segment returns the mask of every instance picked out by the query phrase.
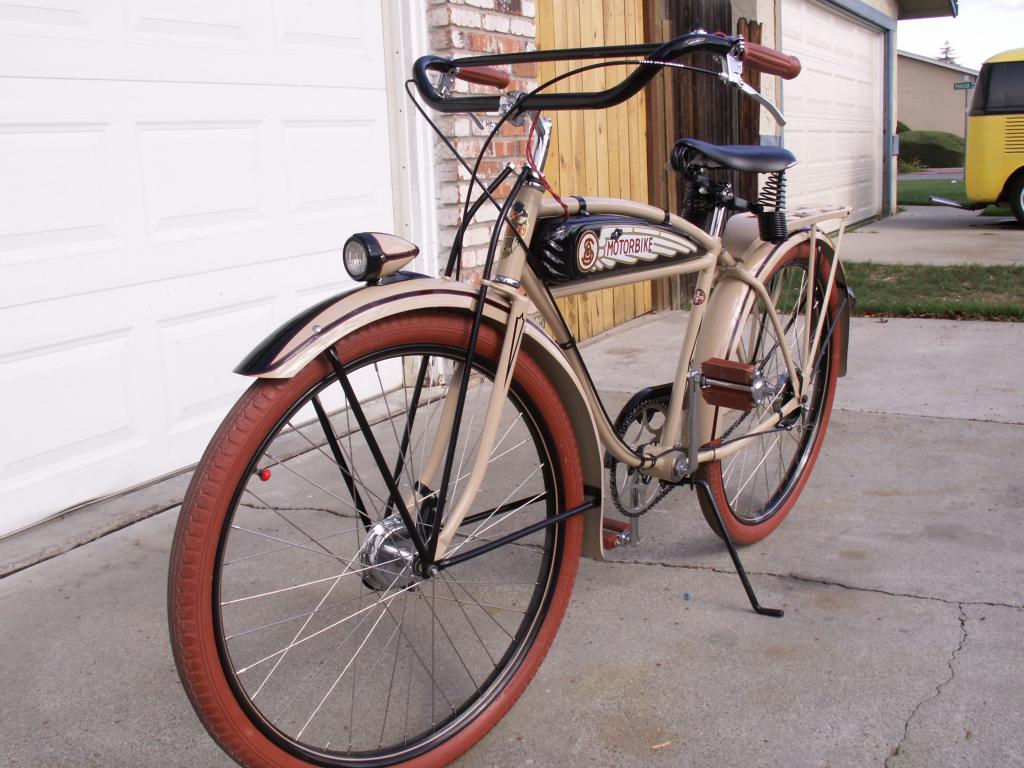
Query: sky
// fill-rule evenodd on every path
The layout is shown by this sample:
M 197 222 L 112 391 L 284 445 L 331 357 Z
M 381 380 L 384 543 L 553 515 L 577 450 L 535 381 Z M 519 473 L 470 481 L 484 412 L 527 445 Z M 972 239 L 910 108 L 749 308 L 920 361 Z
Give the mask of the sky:
M 927 19 L 899 22 L 897 30 L 897 48 L 917 54 L 937 58 L 944 41 L 949 40 L 959 64 L 977 70 L 985 60 L 996 53 L 1015 48 L 1024 48 L 1024 0 L 960 0 L 958 18 Z

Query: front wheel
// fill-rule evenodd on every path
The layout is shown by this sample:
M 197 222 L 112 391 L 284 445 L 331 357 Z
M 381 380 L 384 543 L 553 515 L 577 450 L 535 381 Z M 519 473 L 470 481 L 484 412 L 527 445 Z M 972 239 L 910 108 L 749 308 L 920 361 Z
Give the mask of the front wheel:
M 742 545 L 758 542 L 775 529 L 789 512 L 806 483 L 821 447 L 832 407 L 839 365 L 840 340 L 834 332 L 822 346 L 819 363 L 807 385 L 808 399 L 802 411 L 798 411 L 788 429 L 755 436 L 730 457 L 701 466 L 698 476 L 708 482 L 728 533 L 735 543 Z M 752 309 L 731 332 L 729 359 L 753 364 L 776 393 L 747 412 L 717 407 L 713 422 L 712 441 L 723 442 L 742 434 L 772 414 L 772 408 L 784 401 L 792 391 L 781 348 L 788 348 L 798 372 L 803 369 L 803 333 L 809 323 L 813 333 L 822 312 L 826 313 L 822 340 L 837 317 L 839 305 L 838 289 L 834 287 L 830 300 L 825 302 L 825 289 L 831 263 L 825 244 L 819 240 L 813 285 L 809 281 L 809 243 L 798 245 L 780 259 L 763 280 L 781 322 L 783 338 L 778 338 L 763 302 L 757 298 Z M 709 502 L 700 494 L 701 508 L 711 529 L 721 535 Z M 812 294 L 812 306 L 808 317 L 807 300 L 809 290 Z
M 1010 200 L 1013 213 L 1019 223 L 1024 226 L 1024 171 L 1018 177 L 1011 187 L 1010 192 Z
M 369 447 L 375 441 L 414 517 L 432 501 L 419 479 L 445 414 L 445 392 L 465 363 L 471 320 L 457 314 L 429 311 L 380 320 L 341 340 L 334 348 L 368 421 L 370 435 L 360 429 L 332 368 L 321 356 L 292 379 L 257 381 L 229 413 L 200 462 L 183 505 L 171 556 L 168 605 L 172 645 L 179 673 L 193 705 L 209 732 L 234 759 L 249 767 L 446 765 L 487 733 L 520 695 L 548 650 L 567 605 L 580 555 L 582 524 L 579 515 L 431 575 L 416 567 L 413 545 Z M 582 478 L 576 442 L 565 411 L 543 371 L 525 350 L 518 359 L 484 485 L 448 552 L 460 554 L 582 503 Z M 451 499 L 467 481 L 491 388 L 502 335 L 485 324 L 481 330 L 455 453 Z

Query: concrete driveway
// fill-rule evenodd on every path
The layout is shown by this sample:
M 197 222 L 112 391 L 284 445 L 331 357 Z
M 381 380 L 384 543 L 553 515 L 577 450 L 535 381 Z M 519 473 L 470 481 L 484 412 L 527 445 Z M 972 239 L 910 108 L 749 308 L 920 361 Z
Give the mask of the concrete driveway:
M 1024 365 L 1013 351 L 1024 348 L 1024 324 L 854 320 L 849 374 L 840 387 L 823 453 L 804 496 L 781 529 L 742 553 L 763 603 L 787 609 L 782 620 L 753 615 L 723 547 L 704 523 L 691 492 L 676 490 L 642 520 L 642 545 L 615 550 L 606 564 L 583 560 L 572 603 L 549 657 L 519 704 L 458 766 L 1010 766 L 1024 764 L 1024 610 L 1024 530 L 1019 523 L 1024 487 Z M 165 511 L 0 580 L 3 632 L 0 754 L 10 766 L 231 766 L 194 717 L 175 675 L 164 628 L 166 562 L 182 479 L 118 501 L 121 514 L 164 506 Z M 671 378 L 673 344 L 682 328 L 681 312 L 634 322 L 588 345 L 586 353 L 613 413 L 637 386 Z M 34 533 L 36 549 L 47 542 L 44 529 Z
M 1012 217 L 988 217 L 976 212 L 938 206 L 907 206 L 903 212 L 862 226 L 848 233 L 842 246 L 844 259 L 852 261 L 869 261 L 898 264 L 930 264 L 945 265 L 966 263 L 992 265 L 1024 264 L 1024 228 Z

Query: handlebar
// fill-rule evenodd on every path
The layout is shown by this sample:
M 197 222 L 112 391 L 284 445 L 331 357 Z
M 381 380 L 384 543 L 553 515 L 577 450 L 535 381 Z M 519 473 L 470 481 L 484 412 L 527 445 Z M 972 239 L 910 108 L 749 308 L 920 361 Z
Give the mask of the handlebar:
M 464 66 L 456 68 L 452 73 L 455 78 L 478 84 L 500 88 L 506 88 L 510 82 L 510 75 L 507 71 L 488 66 Z
M 442 112 L 497 112 L 500 108 L 500 97 L 479 95 L 447 97 L 438 93 L 428 77 L 428 71 L 438 71 L 459 78 L 467 69 L 519 63 L 586 59 L 641 58 L 654 62 L 671 62 L 685 54 L 704 52 L 725 55 L 738 45 L 739 38 L 693 32 L 660 45 L 644 44 L 540 51 L 467 57 L 454 60 L 430 55 L 418 58 L 413 67 L 413 79 L 422 97 L 435 109 Z M 580 93 L 540 93 L 528 97 L 528 101 L 519 103 L 519 110 L 563 110 L 608 108 L 622 103 L 637 93 L 661 71 L 662 67 L 653 63 L 640 65 L 618 84 L 606 90 Z
M 777 75 L 786 79 L 792 79 L 798 76 L 801 70 L 801 63 L 798 58 L 759 44 L 744 41 L 742 49 L 741 59 L 748 66 L 767 74 Z
M 418 58 L 413 66 L 413 79 L 422 98 L 439 112 L 501 112 L 501 97 L 497 95 L 475 95 L 452 97 L 446 91 L 440 94 L 428 77 L 428 72 L 436 71 L 453 78 L 500 88 L 508 86 L 509 74 L 494 65 L 589 59 L 639 58 L 653 63 L 642 64 L 615 86 L 602 91 L 575 93 L 539 93 L 528 96 L 517 105 L 516 111 L 596 109 L 608 108 L 624 102 L 645 87 L 662 69 L 660 62 L 670 63 L 686 54 L 703 53 L 741 58 L 751 68 L 790 79 L 800 73 L 800 62 L 796 58 L 738 37 L 697 31 L 689 33 L 662 44 L 641 44 L 523 52 L 519 53 L 483 55 L 452 59 L 429 55 Z

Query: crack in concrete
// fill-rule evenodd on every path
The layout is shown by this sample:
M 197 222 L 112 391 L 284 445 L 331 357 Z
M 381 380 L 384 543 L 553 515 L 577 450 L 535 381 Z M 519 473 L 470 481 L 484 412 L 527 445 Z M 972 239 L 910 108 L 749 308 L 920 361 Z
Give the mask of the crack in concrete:
M 354 519 L 358 517 L 358 513 L 348 513 L 324 507 L 312 506 L 294 506 L 290 507 L 280 506 L 271 507 L 263 504 L 255 504 L 251 502 L 239 502 L 239 507 L 244 507 L 255 510 L 267 511 L 290 512 L 300 511 L 307 512 L 322 512 L 334 515 L 340 517 L 344 517 Z
M 883 763 L 883 768 L 890 768 L 892 761 L 899 756 L 908 737 L 910 724 L 924 705 L 938 698 L 944 689 L 955 677 L 955 669 L 954 664 L 965 645 L 968 635 L 963 604 L 959 604 L 960 639 L 958 645 L 952 652 L 947 662 L 949 673 L 945 680 L 937 685 L 934 693 L 916 704 L 904 724 L 903 732 L 900 740 Z
M 58 542 L 44 549 L 31 552 L 21 560 L 0 565 L 0 579 L 6 578 L 29 568 L 43 563 L 153 517 L 181 506 L 181 502 L 177 501 L 168 505 L 150 508 L 132 517 L 118 520 L 108 525 L 79 534 Z
M 787 574 L 767 571 L 755 571 L 747 570 L 747 576 L 761 576 L 837 587 L 851 591 L 874 593 L 894 597 L 937 602 L 948 605 L 1001 607 L 1021 610 L 1021 605 L 999 602 L 962 600 L 956 600 L 935 596 L 891 591 L 880 588 L 857 586 L 818 577 L 805 576 L 792 573 Z M 678 563 L 669 563 L 653 560 L 636 560 L 609 559 L 604 562 L 614 564 L 657 566 L 690 570 L 706 571 L 721 574 L 737 575 L 736 570 L 714 566 Z
M 985 424 L 991 424 L 1011 426 L 1024 426 L 1024 422 L 959 416 L 940 416 L 910 413 L 898 411 L 882 411 L 866 408 L 848 408 L 834 407 L 832 411 L 840 411 L 852 414 L 862 414 L 886 416 L 893 416 L 907 418 L 919 418 L 940 421 L 962 421 Z

